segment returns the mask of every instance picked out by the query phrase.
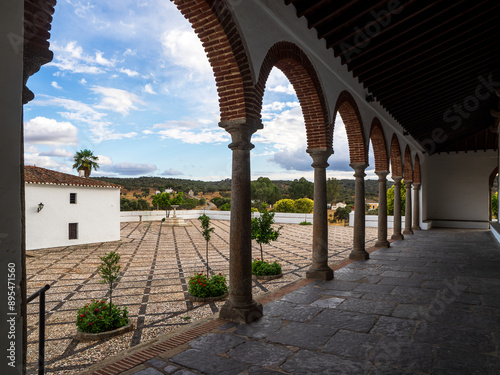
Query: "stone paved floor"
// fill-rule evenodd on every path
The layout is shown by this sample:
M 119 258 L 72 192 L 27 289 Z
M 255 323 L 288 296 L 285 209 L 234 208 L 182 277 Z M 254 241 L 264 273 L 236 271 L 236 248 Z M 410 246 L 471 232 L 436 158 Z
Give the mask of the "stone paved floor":
M 265 317 L 255 323 L 244 325 L 221 322 L 208 332 L 183 344 L 178 339 L 176 348 L 161 352 L 123 374 L 150 375 L 173 374 L 177 375 L 202 374 L 429 374 L 500 374 L 500 247 L 489 231 L 475 230 L 433 230 L 426 232 L 419 232 L 403 241 L 394 242 L 391 249 L 380 249 L 372 253 L 370 260 L 354 262 L 336 271 L 334 280 L 326 282 L 312 282 L 265 305 Z M 98 374 L 121 373 L 115 368 L 114 372 L 103 371 Z
M 223 302 L 204 304 L 186 301 L 187 281 L 192 274 L 205 270 L 205 242 L 201 234 L 199 222 L 192 219 L 191 226 L 179 228 L 162 227 L 159 222 L 139 223 L 121 223 L 121 241 L 69 247 L 29 251 L 27 259 L 27 276 L 28 296 L 47 283 L 52 287 L 47 294 L 46 359 L 46 372 L 54 374 L 75 373 L 89 366 L 154 338 L 168 333 L 195 320 L 205 318 L 217 312 Z M 128 307 L 132 319 L 137 325 L 137 330 L 103 342 L 79 342 L 74 340 L 76 311 L 92 298 L 104 298 L 108 288 L 99 282 L 97 271 L 101 256 L 110 251 L 116 251 L 121 254 L 122 276 L 113 295 L 113 301 L 117 304 Z M 281 238 L 269 246 L 265 246 L 265 258 L 276 259 L 283 265 L 284 278 L 269 282 L 254 282 L 253 292 L 256 296 L 278 289 L 304 277 L 311 258 L 312 226 L 284 225 Z M 228 273 L 229 242 L 229 221 L 212 221 L 216 229 L 211 241 L 209 251 L 209 265 L 214 272 Z M 352 228 L 329 226 L 330 262 L 335 263 L 347 257 L 352 247 Z M 38 347 L 38 299 L 28 305 L 28 373 L 35 373 Z M 376 229 L 367 229 L 367 247 L 372 246 L 376 237 Z M 255 254 L 260 253 L 255 246 Z

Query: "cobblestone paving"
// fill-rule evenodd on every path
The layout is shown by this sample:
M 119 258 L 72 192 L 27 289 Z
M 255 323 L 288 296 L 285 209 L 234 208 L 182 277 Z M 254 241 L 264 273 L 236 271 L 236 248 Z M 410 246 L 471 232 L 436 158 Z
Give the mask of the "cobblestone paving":
M 186 300 L 187 281 L 194 272 L 201 272 L 206 268 L 205 243 L 197 220 L 192 220 L 189 227 L 162 227 L 159 222 L 137 223 L 121 223 L 121 241 L 30 251 L 27 257 L 27 286 L 29 295 L 48 283 L 52 288 L 47 292 L 46 359 L 46 372 L 59 374 L 66 373 L 75 373 L 93 364 L 192 321 L 209 316 L 218 311 L 223 302 L 215 302 L 207 304 L 195 303 Z M 121 255 L 122 275 L 113 294 L 113 302 L 119 305 L 126 305 L 137 327 L 134 331 L 103 342 L 79 342 L 73 339 L 76 329 L 76 311 L 91 299 L 107 297 L 107 286 L 100 283 L 97 268 L 100 263 L 99 257 L 110 251 L 116 251 Z M 270 260 L 278 260 L 283 266 L 284 278 L 267 282 L 254 282 L 253 291 L 256 296 L 282 287 L 304 277 L 311 259 L 312 226 L 284 225 L 282 235 L 279 240 L 264 248 L 264 257 Z M 211 221 L 216 229 L 209 246 L 209 266 L 213 272 L 228 273 L 229 244 L 229 221 Z M 347 227 L 329 226 L 330 263 L 334 263 L 346 259 L 352 247 L 352 228 Z M 36 373 L 38 338 L 38 304 L 36 300 L 28 305 L 28 363 L 29 373 Z M 376 238 L 376 229 L 366 228 L 367 247 L 373 246 Z M 254 244 L 254 255 L 261 256 L 258 247 Z
M 392 244 L 390 249 L 382 248 L 370 254 L 370 260 L 354 262 L 336 271 L 334 280 L 324 282 L 314 281 L 264 305 L 264 317 L 248 325 L 214 321 L 211 330 L 168 350 L 160 350 L 155 356 L 142 352 L 145 358 L 132 363 L 132 368 L 123 365 L 126 360 L 133 360 L 132 355 L 100 369 L 100 374 L 144 375 L 249 374 L 269 375 L 300 374 L 420 375 L 463 374 L 499 375 L 500 368 L 500 246 L 489 230 L 434 230 L 427 232 L 418 232 Z

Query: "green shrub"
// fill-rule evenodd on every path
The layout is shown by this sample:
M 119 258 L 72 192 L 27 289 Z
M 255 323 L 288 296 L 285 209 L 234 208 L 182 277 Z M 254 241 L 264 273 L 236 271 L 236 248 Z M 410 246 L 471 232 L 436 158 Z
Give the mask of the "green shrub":
M 278 275 L 282 273 L 282 269 L 280 264 L 276 261 L 272 262 L 265 261 L 258 258 L 257 259 L 252 261 L 252 274 L 258 276 Z
M 200 298 L 215 297 L 221 296 L 228 292 L 228 288 L 226 280 L 226 276 L 221 273 L 217 275 L 213 275 L 211 278 L 207 278 L 204 274 L 200 273 L 195 273 L 189 280 L 189 284 L 188 291 L 190 295 Z
M 219 207 L 220 211 L 230 211 L 231 209 L 231 203 L 227 203 L 223 204 L 223 205 Z
M 304 222 L 300 222 L 299 225 L 312 225 L 312 223 L 307 221 L 302 221 Z
M 281 199 L 274 204 L 274 210 L 277 212 L 290 213 L 294 213 L 295 211 L 295 202 L 291 199 Z
M 294 205 L 295 203 L 295 212 L 298 213 L 311 213 L 313 212 L 314 204 L 313 200 L 312 200 L 308 198 L 302 198 L 295 200 Z
M 108 304 L 105 300 L 94 300 L 94 299 L 78 311 L 78 314 L 76 324 L 79 330 L 86 333 L 98 333 L 113 330 L 127 325 L 129 321 L 127 307 L 119 308 L 112 304 Z

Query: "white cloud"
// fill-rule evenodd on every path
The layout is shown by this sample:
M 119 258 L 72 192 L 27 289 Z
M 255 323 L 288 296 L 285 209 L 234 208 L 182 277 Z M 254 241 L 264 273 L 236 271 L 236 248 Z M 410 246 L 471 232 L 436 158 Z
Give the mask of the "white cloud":
M 113 67 L 117 61 L 104 58 L 102 51 L 95 51 L 95 56 L 85 54 L 82 47 L 78 45 L 76 41 L 70 41 L 65 45 L 61 45 L 56 41 L 53 42 L 51 42 L 51 49 L 54 53 L 54 60 L 46 66 L 54 66 L 58 68 L 62 71 L 68 71 L 72 73 L 100 74 L 105 72 L 107 68 Z
M 104 166 L 112 165 L 113 163 L 111 158 L 107 156 L 101 155 L 96 155 L 98 158 L 98 163 L 101 167 Z
M 110 166 L 105 166 L 101 169 L 104 171 L 118 173 L 122 175 L 142 175 L 149 174 L 154 172 L 158 169 L 155 165 L 147 163 L 145 164 L 137 163 L 126 162 L 114 164 Z
M 87 83 L 87 82 L 85 78 L 82 78 L 79 82 L 81 83 L 79 84 L 86 85 Z
M 303 116 L 300 107 L 296 107 L 277 114 L 273 120 L 264 122 L 264 128 L 256 132 L 256 133 L 252 138 L 252 142 L 257 143 L 262 143 L 270 145 L 280 151 L 287 149 L 302 149 L 306 147 L 306 134 Z
M 27 143 L 53 145 L 78 145 L 78 131 L 76 127 L 69 122 L 59 122 L 55 120 L 39 116 L 26 122 L 25 123 L 25 140 Z
M 38 154 L 41 156 L 45 156 L 64 157 L 69 158 L 73 157 L 74 154 L 71 152 L 63 148 L 57 148 L 42 152 Z
M 139 109 L 134 104 L 142 104 L 142 102 L 137 95 L 121 89 L 97 86 L 94 86 L 91 90 L 94 92 L 102 95 L 101 102 L 95 107 L 97 108 L 109 110 L 117 112 L 127 116 L 130 110 L 135 110 Z
M 173 63 L 203 76 L 212 76 L 212 71 L 201 42 L 195 33 L 190 30 L 173 29 L 175 30 L 166 31 L 161 38 L 161 42 L 167 55 Z
M 152 87 L 152 84 L 149 83 L 145 85 L 144 90 L 146 93 L 150 94 L 155 95 L 156 93 Z
M 296 95 L 295 91 L 292 85 L 290 84 L 289 84 L 286 86 L 280 85 L 272 87 L 269 87 L 268 90 L 272 92 L 283 93 L 289 95 Z
M 119 71 L 120 72 L 125 74 L 130 77 L 134 77 L 139 76 L 139 73 L 136 71 L 131 70 L 127 68 L 120 68 Z
M 183 173 L 179 171 L 172 168 L 169 169 L 164 171 L 161 175 L 164 176 L 172 176 L 183 175 Z
M 229 134 L 223 130 L 218 130 L 203 129 L 197 132 L 189 130 L 183 129 L 170 129 L 158 131 L 158 133 L 162 139 L 168 138 L 181 140 L 184 143 L 194 144 L 209 143 L 216 143 L 229 142 L 230 140 Z
M 125 52 L 122 54 L 125 56 L 135 56 L 137 52 L 137 50 L 135 49 L 133 50 L 129 48 L 127 48 Z
M 52 81 L 51 84 L 51 86 L 57 89 L 61 89 L 62 91 L 62 87 L 60 86 L 59 85 L 56 81 Z

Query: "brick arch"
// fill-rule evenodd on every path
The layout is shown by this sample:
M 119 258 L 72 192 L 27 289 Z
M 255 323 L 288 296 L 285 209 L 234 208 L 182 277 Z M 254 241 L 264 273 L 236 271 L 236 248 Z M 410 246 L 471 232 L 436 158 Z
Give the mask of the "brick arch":
M 231 14 L 224 0 L 172 0 L 182 14 L 189 22 L 202 43 L 213 71 L 219 97 L 221 121 L 235 120 L 244 118 L 260 120 L 260 112 L 256 110 L 256 100 L 248 57 L 238 30 Z
M 351 94 L 347 91 L 342 91 L 337 99 L 335 109 L 335 113 L 339 113 L 345 125 L 349 145 L 350 163 L 363 163 L 368 164 L 368 150 L 367 150 L 361 117 L 357 104 Z
M 418 153 L 415 157 L 414 163 L 413 182 L 416 183 L 421 183 L 421 174 L 420 163 Z
M 413 181 L 413 170 L 411 158 L 411 152 L 409 146 L 407 145 L 405 150 L 404 161 L 404 169 L 403 173 L 405 181 Z
M 387 171 L 389 170 L 387 150 L 386 142 L 381 123 L 379 119 L 375 117 L 372 122 L 370 134 L 370 138 L 374 150 L 375 164 L 375 171 Z
M 299 101 L 305 121 L 308 148 L 313 149 L 315 148 L 332 147 L 332 126 L 329 125 L 328 119 L 329 117 L 326 102 L 318 75 L 307 55 L 296 45 L 292 43 L 283 41 L 275 44 L 270 48 L 261 66 L 259 77 L 256 87 L 256 94 L 259 99 L 258 106 L 259 113 L 261 112 L 263 97 L 267 80 L 273 67 L 280 69 L 285 75 L 293 86 Z
M 398 138 L 396 134 L 393 134 L 393 136 L 391 142 L 390 152 L 391 168 L 391 172 L 393 176 L 398 176 L 402 177 L 403 175 L 403 168 L 402 163 L 401 150 Z

